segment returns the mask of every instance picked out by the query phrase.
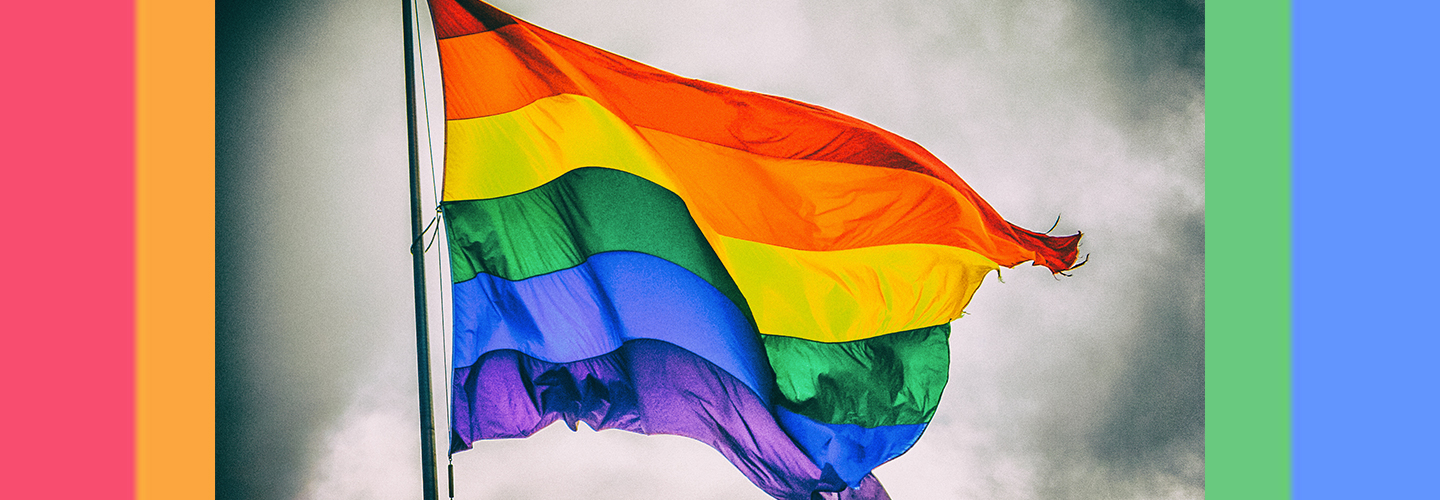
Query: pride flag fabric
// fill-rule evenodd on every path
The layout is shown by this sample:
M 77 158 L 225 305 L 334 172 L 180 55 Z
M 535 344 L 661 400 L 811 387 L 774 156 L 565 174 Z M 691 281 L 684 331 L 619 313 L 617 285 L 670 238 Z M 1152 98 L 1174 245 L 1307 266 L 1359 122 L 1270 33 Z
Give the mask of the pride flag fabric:
M 676 76 L 549 32 L 474 0 L 429 0 L 440 50 L 447 121 L 443 210 L 448 233 L 454 295 L 452 451 L 468 450 L 476 440 L 526 437 L 561 419 L 569 426 L 688 436 L 716 448 L 761 489 L 778 499 L 889 498 L 869 471 L 909 449 L 929 424 L 947 379 L 949 329 L 988 272 L 1030 261 L 1058 272 L 1074 266 L 1079 235 L 1054 237 L 1022 229 L 1005 221 L 949 168 L 920 146 L 862 121 L 817 106 Z

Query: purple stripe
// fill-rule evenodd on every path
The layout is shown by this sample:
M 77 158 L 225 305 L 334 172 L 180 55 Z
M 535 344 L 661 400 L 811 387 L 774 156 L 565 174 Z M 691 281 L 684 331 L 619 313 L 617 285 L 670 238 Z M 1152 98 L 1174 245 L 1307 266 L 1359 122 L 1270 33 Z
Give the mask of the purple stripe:
M 509 349 L 485 353 L 474 365 L 455 369 L 451 451 L 469 449 L 473 440 L 527 437 L 557 420 L 564 420 L 573 430 L 581 420 L 593 429 L 621 429 L 644 434 L 668 434 L 694 438 L 718 450 L 763 491 L 779 499 L 810 500 L 817 498 L 850 499 L 889 499 L 878 482 L 868 476 L 857 489 L 851 489 L 831 470 L 821 471 L 780 429 L 768 407 L 750 389 L 725 370 L 684 349 L 665 342 L 645 339 L 627 341 L 618 349 L 602 356 L 566 363 L 548 363 Z M 840 494 L 813 494 L 843 489 Z

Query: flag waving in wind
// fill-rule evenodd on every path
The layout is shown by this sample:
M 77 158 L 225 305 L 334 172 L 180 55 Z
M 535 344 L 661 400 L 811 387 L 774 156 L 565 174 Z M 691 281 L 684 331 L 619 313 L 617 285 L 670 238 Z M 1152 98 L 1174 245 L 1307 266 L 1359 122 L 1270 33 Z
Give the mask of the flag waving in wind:
M 864 122 L 814 105 L 679 77 L 538 28 L 476 0 L 430 0 L 445 86 L 446 142 L 443 200 L 454 289 L 452 452 L 470 448 L 475 440 L 526 437 L 554 422 L 695 438 L 717 449 L 756 485 L 777 499 L 888 498 L 870 470 L 910 449 L 934 414 L 948 374 L 950 321 L 957 319 L 987 272 L 1029 261 L 1058 273 L 1074 266 L 1079 235 L 1054 237 L 1016 227 L 1003 219 L 947 166 L 916 144 Z

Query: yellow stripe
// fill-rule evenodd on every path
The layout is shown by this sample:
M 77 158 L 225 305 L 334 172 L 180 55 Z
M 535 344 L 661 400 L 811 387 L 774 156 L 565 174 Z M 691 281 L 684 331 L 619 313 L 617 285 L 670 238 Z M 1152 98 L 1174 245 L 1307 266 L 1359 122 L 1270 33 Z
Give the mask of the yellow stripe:
M 973 251 L 942 245 L 909 243 L 825 251 L 805 251 L 723 235 L 693 206 L 693 199 L 674 171 L 642 135 L 593 100 L 581 96 L 563 95 L 543 99 L 512 113 L 447 122 L 445 201 L 503 197 L 536 188 L 574 169 L 593 166 L 612 168 L 640 176 L 676 193 L 689 205 L 697 223 L 751 304 L 760 332 L 827 342 L 849 341 L 944 323 L 958 317 L 986 273 L 999 265 Z M 766 159 L 770 161 L 804 164 L 827 162 Z
M 486 117 L 447 121 L 445 176 L 443 199 L 449 201 L 495 198 L 514 194 L 538 187 L 573 169 L 591 166 L 604 166 L 628 172 L 649 180 L 684 197 L 659 157 L 630 126 L 587 96 L 560 95 L 540 100 L 513 112 Z
M 718 254 L 751 306 L 761 333 L 794 337 L 824 342 L 844 342 L 946 323 L 959 317 L 984 276 L 999 265 L 973 251 L 940 245 L 922 244 L 903 244 L 829 251 L 802 251 L 721 236 Z

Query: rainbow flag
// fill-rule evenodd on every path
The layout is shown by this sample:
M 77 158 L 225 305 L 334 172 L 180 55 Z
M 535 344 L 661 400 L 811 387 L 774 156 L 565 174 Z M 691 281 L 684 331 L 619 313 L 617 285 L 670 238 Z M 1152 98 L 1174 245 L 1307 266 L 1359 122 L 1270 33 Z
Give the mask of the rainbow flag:
M 909 449 L 928 425 L 947 379 L 949 323 L 958 317 L 988 271 L 1029 261 L 1058 272 L 1074 266 L 1079 235 L 1054 237 L 1018 228 L 1003 219 L 949 168 L 916 144 L 867 123 L 817 106 L 679 77 L 549 32 L 474 0 L 429 0 L 441 57 L 447 122 L 443 208 L 449 239 L 454 295 L 452 451 L 469 449 L 475 440 L 526 437 L 553 423 L 692 437 L 719 450 L 756 485 L 775 498 L 888 498 L 869 471 Z

